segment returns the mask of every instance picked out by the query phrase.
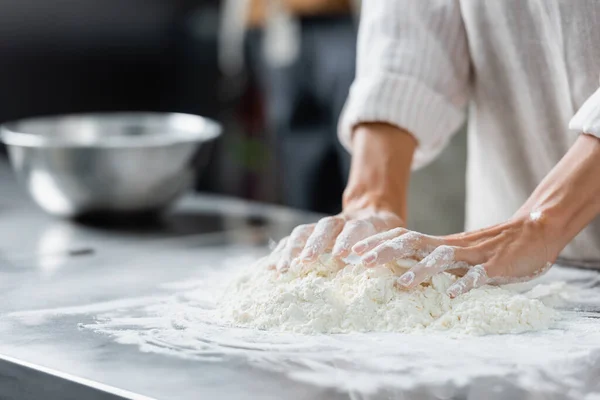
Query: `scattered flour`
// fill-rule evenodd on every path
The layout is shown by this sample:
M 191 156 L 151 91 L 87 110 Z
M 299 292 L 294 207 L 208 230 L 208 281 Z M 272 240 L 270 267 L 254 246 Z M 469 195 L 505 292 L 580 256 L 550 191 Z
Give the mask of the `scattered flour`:
M 306 271 L 293 270 L 291 274 L 278 277 L 260 265 L 249 267 L 262 253 L 250 253 L 251 249 L 243 249 L 240 256 L 230 254 L 218 262 L 199 266 L 195 274 L 180 281 L 161 284 L 153 297 L 114 299 L 100 303 L 17 312 L 0 316 L 0 332 L 13 332 L 24 324 L 31 328 L 38 323 L 37 331 L 51 331 L 58 326 L 66 330 L 78 322 L 81 330 L 91 331 L 124 345 L 118 352 L 128 356 L 138 351 L 186 360 L 185 368 L 193 368 L 189 361 L 198 362 L 202 371 L 209 376 L 235 370 L 236 375 L 230 375 L 220 380 L 234 379 L 242 391 L 247 389 L 257 374 L 247 373 L 248 367 L 285 376 L 285 380 L 266 379 L 260 383 L 263 391 L 291 398 L 319 398 L 316 393 L 322 388 L 336 390 L 327 394 L 329 398 L 381 399 L 390 398 L 430 399 L 481 398 L 494 400 L 527 398 L 579 400 L 600 399 L 600 274 L 596 271 L 555 266 L 546 275 L 530 282 L 508 285 L 501 288 L 485 288 L 439 306 L 444 315 L 420 330 L 407 323 L 403 325 L 410 334 L 394 332 L 358 332 L 339 335 L 312 335 L 290 332 L 295 322 L 285 331 L 280 325 L 270 330 L 250 329 L 245 327 L 259 327 L 257 323 L 235 321 L 231 314 L 235 310 L 243 311 L 240 300 L 256 307 L 262 307 L 240 288 L 264 294 L 259 284 L 270 285 L 274 299 L 281 298 L 282 285 L 300 284 L 301 279 L 315 279 Z M 523 296 L 556 307 L 560 316 L 549 329 L 515 335 L 463 336 L 464 328 L 440 326 L 441 321 L 473 314 L 473 309 L 488 315 L 478 319 L 478 324 L 503 310 L 512 318 L 520 312 L 519 321 L 538 318 L 531 314 L 534 303 L 523 303 Z M 441 287 L 437 294 L 432 286 L 420 288 L 410 312 L 394 316 L 391 304 L 383 310 L 381 305 L 364 300 L 392 321 L 379 325 L 395 329 L 403 315 L 412 315 L 427 294 L 440 297 L 448 283 L 439 277 Z M 332 281 L 340 274 L 350 275 L 353 266 L 340 273 L 330 269 L 326 264 L 316 266 L 315 274 L 331 285 L 320 289 L 340 296 Z M 394 283 L 382 283 L 394 301 L 410 304 L 404 292 L 391 292 Z M 378 275 L 370 279 L 392 279 L 386 270 L 367 271 L 357 268 L 356 273 Z M 300 393 L 285 392 L 287 382 L 307 384 Z M 16 351 L 23 351 L 22 340 L 14 344 Z M 106 348 L 107 342 L 97 341 L 97 347 Z M 246 312 L 253 314 L 265 312 L 248 308 Z M 147 358 L 148 362 L 161 362 L 156 358 Z M 86 343 L 94 338 L 82 336 Z M 262 297 L 263 304 L 273 302 Z M 376 325 L 366 330 L 380 330 Z M 399 267 L 388 266 L 399 273 Z
M 226 289 L 216 309 L 217 316 L 222 323 L 232 326 L 308 334 L 364 332 L 389 332 L 412 333 L 427 331 L 447 331 L 452 334 L 482 335 L 491 334 L 518 333 L 546 329 L 557 319 L 557 313 L 537 299 L 505 288 L 488 286 L 477 289 L 455 299 L 450 299 L 445 290 L 457 279 L 449 274 L 443 273 L 433 277 L 430 283 L 421 286 L 409 293 L 394 285 L 400 271 L 398 266 L 390 265 L 367 269 L 359 265 L 348 264 L 345 268 L 339 269 L 325 256 L 317 263 L 307 268 L 293 268 L 284 275 L 269 269 L 261 262 L 245 271 Z

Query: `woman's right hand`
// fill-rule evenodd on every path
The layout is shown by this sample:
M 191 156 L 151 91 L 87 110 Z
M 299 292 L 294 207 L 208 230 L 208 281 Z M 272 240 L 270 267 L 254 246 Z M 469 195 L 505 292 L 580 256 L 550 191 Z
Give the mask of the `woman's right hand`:
M 350 255 L 353 246 L 360 241 L 378 233 L 387 231 L 403 225 L 402 219 L 391 211 L 368 209 L 361 209 L 352 211 L 346 211 L 334 216 L 326 217 L 313 224 L 300 225 L 293 230 L 291 235 L 281 241 L 274 251 L 274 255 L 271 259 L 271 267 L 276 269 L 280 272 L 284 272 L 297 263 L 307 264 L 313 262 L 322 254 L 330 252 L 334 258 L 339 261 Z
M 354 131 L 352 142 L 352 164 L 349 181 L 343 197 L 343 212 L 335 216 L 326 217 L 313 224 L 301 225 L 294 229 L 290 236 L 280 242 L 269 258 L 269 265 L 279 271 L 284 272 L 297 263 L 309 264 L 314 261 L 322 254 L 331 252 L 334 258 L 339 261 L 351 254 L 353 245 L 366 238 L 378 233 L 404 226 L 405 205 L 413 153 L 416 147 L 416 140 L 407 132 L 387 124 L 372 123 L 358 126 Z

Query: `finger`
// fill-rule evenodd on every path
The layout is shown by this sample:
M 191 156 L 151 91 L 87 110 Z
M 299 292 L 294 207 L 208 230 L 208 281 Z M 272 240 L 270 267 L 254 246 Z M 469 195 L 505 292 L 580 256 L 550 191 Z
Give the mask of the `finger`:
M 340 270 L 346 266 L 345 262 L 334 257 L 329 257 L 324 255 L 317 257 L 315 263 L 304 263 L 298 258 L 294 259 L 290 265 L 290 269 L 295 269 L 301 276 L 315 269 L 324 268 L 328 270 L 333 270 L 335 271 Z
M 366 252 L 371 250 L 383 243 L 387 241 L 395 238 L 404 234 L 408 232 L 408 230 L 401 228 L 396 228 L 391 230 L 374 235 L 367 238 L 358 242 L 352 247 L 352 251 L 358 255 L 362 255 Z
M 351 253 L 352 246 L 361 240 L 377 233 L 377 226 L 382 226 L 383 223 L 376 217 L 372 217 L 370 218 L 350 221 L 345 224 L 343 229 L 337 238 L 331 254 L 338 259 L 346 257 Z
M 432 252 L 399 278 L 398 282 L 400 285 L 410 289 L 415 287 L 433 276 L 449 269 L 464 268 L 467 264 L 461 261 L 457 261 L 456 254 L 459 250 L 451 246 L 443 245 L 436 248 Z
M 270 269 L 275 269 L 280 257 L 282 252 L 286 245 L 289 238 L 289 236 L 280 240 L 276 246 L 272 251 L 267 257 L 267 268 Z
M 284 272 L 288 270 L 292 262 L 300 253 L 304 248 L 308 239 L 314 230 L 316 224 L 309 224 L 305 225 L 301 225 L 295 228 L 289 238 L 285 247 L 281 252 L 281 256 L 277 266 L 277 271 Z
M 458 280 L 447 289 L 447 293 L 449 297 L 453 299 L 475 288 L 485 285 L 489 280 L 488 274 L 484 265 L 477 265 L 477 266 L 470 268 L 464 277 L 463 277 Z
M 289 236 L 286 237 L 280 240 L 272 251 L 272 254 L 276 254 L 281 252 L 285 247 L 289 238 Z
M 315 227 L 314 230 L 307 241 L 303 251 L 300 254 L 300 259 L 303 263 L 315 261 L 319 255 L 332 248 L 337 237 L 342 230 L 344 225 L 345 219 L 340 216 L 336 216 L 332 217 L 327 217 L 320 220 Z
M 292 262 L 300 253 L 304 248 L 307 240 L 315 229 L 315 224 L 310 224 L 308 225 L 301 225 L 295 228 L 287 241 L 286 245 L 281 252 L 281 256 L 276 268 L 280 272 L 284 272 L 288 270 Z
M 410 258 L 423 258 L 436 247 L 441 244 L 439 239 L 432 238 L 416 232 L 409 232 L 386 242 L 385 242 L 363 256 L 361 260 L 364 265 L 368 267 L 385 264 L 399 259 Z

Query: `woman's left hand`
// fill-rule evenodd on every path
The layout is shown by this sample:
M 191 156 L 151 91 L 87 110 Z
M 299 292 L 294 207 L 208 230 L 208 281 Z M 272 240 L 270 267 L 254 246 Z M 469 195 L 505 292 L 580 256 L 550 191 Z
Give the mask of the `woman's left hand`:
M 543 214 L 534 212 L 530 214 L 513 218 L 507 222 L 481 230 L 442 237 L 429 236 L 399 228 L 373 236 L 359 242 L 353 247 L 353 251 L 362 257 L 363 264 L 369 268 L 402 259 L 415 259 L 420 261 L 398 279 L 398 284 L 408 289 L 415 287 L 438 273 L 446 271 L 462 276 L 448 289 L 447 294 L 453 298 L 485 284 L 505 284 L 530 280 L 546 272 L 558 256 L 560 250 L 548 245 L 552 242 Z

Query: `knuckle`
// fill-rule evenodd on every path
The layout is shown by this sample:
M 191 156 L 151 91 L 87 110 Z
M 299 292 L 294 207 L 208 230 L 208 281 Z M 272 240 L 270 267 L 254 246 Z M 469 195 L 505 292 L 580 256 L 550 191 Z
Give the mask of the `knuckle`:
M 395 228 L 394 228 L 388 231 L 388 233 L 393 234 L 398 234 L 398 235 L 406 233 L 408 231 L 404 228 L 399 227 Z
M 302 250 L 305 246 L 304 243 L 298 242 L 297 241 L 289 244 L 286 249 L 286 254 L 290 254 L 298 250 Z
M 423 236 L 422 235 L 422 234 L 415 232 L 408 232 L 399 238 L 400 240 L 413 242 L 417 242 L 421 240 Z
M 413 232 L 409 232 L 395 238 L 390 241 L 393 244 L 399 246 L 413 246 L 418 245 L 421 240 L 421 236 L 419 233 Z
M 345 240 L 340 240 L 338 237 L 338 241 L 337 239 L 334 246 L 334 250 L 347 250 L 351 248 L 351 246 L 349 242 Z
M 318 223 L 319 225 L 330 224 L 333 220 L 334 217 L 330 216 L 322 218 L 318 221 Z
M 319 224 L 324 225 L 329 225 L 341 223 L 345 220 L 342 217 L 338 216 L 327 216 L 329 217 L 325 217 L 320 220 L 319 219 Z
M 345 224 L 345 227 L 349 229 L 354 230 L 360 229 L 368 226 L 369 224 L 368 222 L 361 220 L 351 220 Z
M 419 263 L 420 266 L 426 269 L 434 268 L 442 270 L 455 269 L 464 266 L 469 266 L 465 263 L 461 262 L 457 262 L 456 257 L 455 248 L 451 246 L 446 245 L 442 245 L 437 247 Z
M 454 261 L 455 252 L 455 248 L 451 246 L 447 245 L 442 245 L 435 248 L 435 250 L 427 257 L 433 257 L 441 259 L 445 261 Z
M 304 225 L 300 225 L 293 229 L 292 233 L 291 234 L 292 237 L 295 237 L 303 234 L 311 229 L 311 226 L 306 224 L 302 224 Z
M 333 247 L 335 249 L 339 249 L 343 248 L 344 249 L 349 248 L 349 237 L 346 235 L 341 234 L 334 240 Z

